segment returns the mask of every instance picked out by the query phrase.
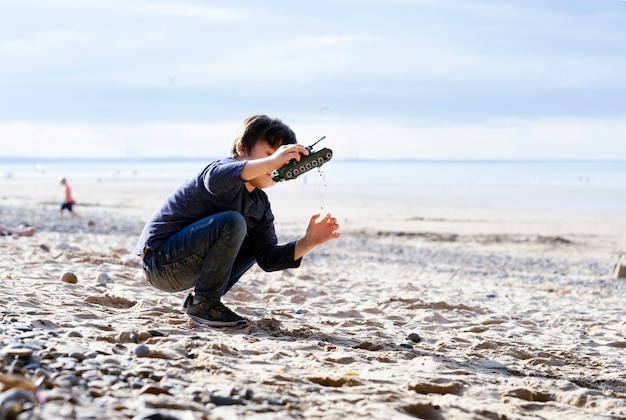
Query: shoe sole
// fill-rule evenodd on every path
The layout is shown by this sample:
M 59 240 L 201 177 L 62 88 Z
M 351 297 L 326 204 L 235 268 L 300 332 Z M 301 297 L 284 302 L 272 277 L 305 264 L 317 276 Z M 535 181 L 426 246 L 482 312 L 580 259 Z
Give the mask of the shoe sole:
M 188 314 L 189 317 L 195 322 L 199 324 L 215 327 L 229 327 L 244 326 L 248 324 L 247 320 L 232 321 L 228 322 L 224 321 L 214 321 Z

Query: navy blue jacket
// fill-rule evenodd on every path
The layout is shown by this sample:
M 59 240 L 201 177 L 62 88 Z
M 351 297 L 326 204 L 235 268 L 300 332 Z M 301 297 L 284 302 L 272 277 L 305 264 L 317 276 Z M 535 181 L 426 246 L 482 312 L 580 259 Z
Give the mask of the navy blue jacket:
M 300 265 L 301 259 L 294 261 L 295 241 L 282 245 L 278 245 L 274 225 L 274 219 L 269 200 L 265 192 L 256 187 L 251 193 L 245 188 L 245 182 L 240 176 L 245 162 L 229 157 L 211 163 L 194 178 L 188 180 L 170 194 L 165 201 L 146 224 L 135 249 L 134 253 L 141 256 L 146 246 L 155 251 L 173 234 L 193 223 L 214 214 L 232 209 L 243 215 L 247 223 L 247 235 L 242 246 L 255 257 L 258 264 L 265 271 L 273 271 L 289 268 L 294 268 Z

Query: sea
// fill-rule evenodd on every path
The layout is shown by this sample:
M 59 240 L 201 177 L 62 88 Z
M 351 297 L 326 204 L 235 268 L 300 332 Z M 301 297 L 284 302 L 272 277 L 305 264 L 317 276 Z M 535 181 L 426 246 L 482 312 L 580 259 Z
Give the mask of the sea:
M 517 207 L 544 208 L 551 202 L 536 195 L 540 191 L 544 194 L 566 194 L 550 206 L 558 210 L 604 211 L 622 213 L 626 212 L 626 160 L 350 160 L 334 159 L 322 167 L 320 171 L 316 169 L 300 177 L 299 182 L 310 183 L 319 182 L 320 175 L 326 185 L 384 190 L 386 186 L 420 187 L 429 185 L 443 188 L 455 186 L 459 191 L 476 191 L 476 200 L 480 200 L 482 204 L 507 204 L 506 200 L 514 200 Z M 0 178 L 54 178 L 112 180 L 135 179 L 169 179 L 182 181 L 192 176 L 216 158 L 77 159 L 0 158 Z M 498 187 L 500 191 L 511 190 L 517 194 L 499 194 L 495 197 L 489 197 L 489 190 Z M 471 200 L 471 194 L 461 194 L 463 200 Z M 448 194 L 450 199 L 454 200 L 454 194 Z

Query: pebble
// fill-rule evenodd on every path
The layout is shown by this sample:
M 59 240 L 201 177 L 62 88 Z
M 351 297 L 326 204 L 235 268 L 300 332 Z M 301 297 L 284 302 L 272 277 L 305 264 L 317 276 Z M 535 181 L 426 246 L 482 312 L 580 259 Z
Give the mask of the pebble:
M 137 336 L 139 341 L 145 341 L 151 338 L 152 336 L 152 334 L 150 332 L 146 331 L 140 331 Z
M 128 351 L 126 347 L 122 344 L 116 343 L 112 348 L 113 353 L 120 355 L 125 354 L 127 354 Z
M 418 343 L 422 341 L 422 338 L 416 333 L 410 333 L 407 337 L 407 339 L 413 342 Z
M 210 402 L 216 405 L 217 406 L 240 405 L 245 405 L 245 402 L 239 398 L 228 397 L 224 396 L 212 395 L 210 397 Z
M 301 400 L 299 398 L 287 395 L 288 396 L 283 397 L 282 401 L 284 405 L 289 404 L 294 404 L 294 405 L 302 403 L 301 402 Z
M 75 273 L 71 272 L 64 272 L 61 276 L 60 278 L 62 282 L 68 283 L 75 284 L 78 282 L 78 279 Z
M 87 358 L 87 357 L 88 356 L 81 352 L 74 351 L 70 353 L 69 352 L 69 357 L 73 358 L 81 362 Z
M 5 353 L 15 357 L 24 359 L 28 359 L 32 356 L 33 352 L 33 350 L 29 348 L 9 348 L 5 350 Z
M 138 343 L 139 339 L 137 333 L 133 331 L 123 331 L 116 337 L 116 341 L 119 343 Z
M 112 278 L 111 277 L 108 273 L 104 272 L 102 272 L 98 274 L 96 278 L 96 282 L 99 284 L 105 284 L 113 282 Z
M 151 351 L 148 345 L 144 344 L 140 344 L 135 347 L 133 351 L 136 356 L 139 357 L 146 357 L 150 355 Z
M 76 246 L 71 245 L 67 243 L 61 242 L 63 243 L 59 243 L 54 247 L 57 249 L 63 251 L 67 250 L 76 251 L 80 251 L 80 248 Z
M 5 389 L 22 389 L 31 391 L 35 392 L 37 388 L 30 380 L 20 375 L 4 375 L 0 377 L 0 388 Z
M 169 392 L 166 389 L 153 385 L 148 384 L 143 387 L 139 392 L 140 395 L 148 394 L 157 395 L 164 394 L 168 394 L 169 396 Z
M 131 419 L 134 420 L 180 420 L 180 418 L 173 415 L 168 414 L 159 412 L 157 411 L 153 411 L 155 412 L 151 412 L 140 414 L 139 414 Z
M 26 389 L 14 388 L 0 394 L 0 410 L 3 419 L 15 419 L 18 415 L 24 411 L 32 408 L 37 402 L 34 393 Z
M 63 388 L 70 388 L 76 386 L 80 384 L 80 377 L 79 379 L 76 375 L 70 374 L 64 374 L 57 376 L 55 379 L 55 383 L 59 386 Z
M 506 369 L 506 366 L 503 364 L 499 362 L 492 360 L 487 360 L 483 362 L 483 367 L 489 369 Z

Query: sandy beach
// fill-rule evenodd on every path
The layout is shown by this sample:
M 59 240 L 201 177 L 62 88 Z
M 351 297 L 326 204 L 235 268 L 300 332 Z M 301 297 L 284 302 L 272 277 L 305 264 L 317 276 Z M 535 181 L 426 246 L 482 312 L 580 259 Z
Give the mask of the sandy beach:
M 224 299 L 227 305 L 252 322 L 244 328 L 220 329 L 193 325 L 181 308 L 185 293 L 167 294 L 147 285 L 132 250 L 147 218 L 178 180 L 70 180 L 81 218 L 59 217 L 60 187 L 48 179 L 0 179 L 0 222 L 7 225 L 30 224 L 38 230 L 33 237 L 0 236 L 1 324 L 0 418 L 83 419 L 181 419 L 294 418 L 553 419 L 626 418 L 626 319 L 624 315 L 626 279 L 614 279 L 610 272 L 620 253 L 626 253 L 626 213 L 598 213 L 524 209 L 511 199 L 506 207 L 462 200 L 466 196 L 512 194 L 504 188 L 422 185 L 370 189 L 285 183 L 269 189 L 281 243 L 295 239 L 303 232 L 310 214 L 332 212 L 341 224 L 341 238 L 313 250 L 299 269 L 266 274 L 255 266 Z M 76 283 L 60 280 L 68 271 L 76 275 Z M 565 192 L 555 187 L 554 198 Z

